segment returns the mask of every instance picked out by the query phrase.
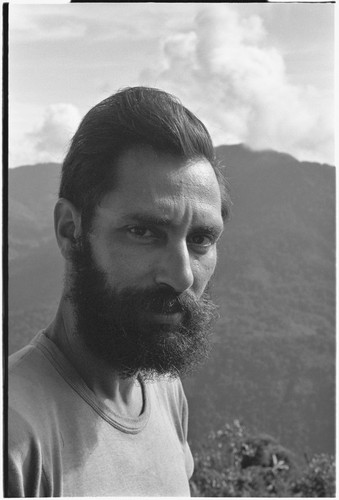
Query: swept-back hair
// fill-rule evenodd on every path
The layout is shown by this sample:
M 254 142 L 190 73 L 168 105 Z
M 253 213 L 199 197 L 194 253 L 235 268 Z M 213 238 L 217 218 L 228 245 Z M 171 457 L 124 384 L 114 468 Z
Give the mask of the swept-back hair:
M 83 119 L 71 142 L 70 148 L 63 163 L 59 197 L 69 199 L 82 214 L 82 221 L 89 223 L 93 215 L 95 208 L 106 193 L 114 188 L 114 172 L 118 160 L 124 152 L 136 146 L 151 146 L 157 153 L 166 153 L 187 160 L 204 158 L 210 162 L 216 173 L 223 199 L 222 215 L 226 219 L 229 209 L 229 200 L 227 186 L 216 159 L 211 137 L 202 122 L 191 112 L 183 106 L 177 98 L 159 89 L 144 87 L 132 87 L 124 89 L 102 101 L 91 109 Z

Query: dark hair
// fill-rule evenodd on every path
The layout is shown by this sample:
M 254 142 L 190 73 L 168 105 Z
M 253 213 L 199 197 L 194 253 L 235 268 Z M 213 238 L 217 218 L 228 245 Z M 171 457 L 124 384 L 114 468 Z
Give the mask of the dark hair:
M 170 154 L 187 159 L 207 158 L 216 172 L 222 195 L 223 201 L 222 215 L 226 219 L 229 209 L 229 200 L 227 186 L 215 157 L 213 145 L 208 131 L 199 119 L 181 104 L 177 98 L 163 91 L 154 88 L 140 87 L 130 87 L 122 90 L 99 103 L 86 114 L 72 140 L 69 151 L 63 163 L 59 196 L 72 202 L 77 209 L 81 211 L 83 223 L 89 223 L 95 208 L 105 194 L 112 189 L 114 180 L 114 166 L 123 152 L 135 146 L 144 145 L 153 147 L 157 152 Z

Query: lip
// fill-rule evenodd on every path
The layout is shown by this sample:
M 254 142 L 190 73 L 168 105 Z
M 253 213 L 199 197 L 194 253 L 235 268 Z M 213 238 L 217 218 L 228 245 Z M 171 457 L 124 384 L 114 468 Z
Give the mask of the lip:
M 160 324 L 166 324 L 173 325 L 177 324 L 182 320 L 183 314 L 184 313 L 178 312 L 176 313 L 164 314 L 156 313 L 152 313 L 151 315 L 153 320 L 159 323 Z

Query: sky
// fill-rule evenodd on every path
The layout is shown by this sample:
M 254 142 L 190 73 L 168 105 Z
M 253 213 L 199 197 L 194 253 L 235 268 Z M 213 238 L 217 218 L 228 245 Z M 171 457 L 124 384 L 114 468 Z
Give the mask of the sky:
M 334 5 L 323 3 L 277 3 L 273 4 L 241 3 L 107 3 L 43 4 L 39 5 L 9 4 L 9 115 L 10 167 L 49 161 L 61 162 L 82 116 L 94 105 L 123 87 L 138 85 L 158 87 L 175 95 L 204 122 L 209 130 L 215 145 L 243 143 L 254 149 L 273 149 L 291 154 L 300 160 L 334 164 Z

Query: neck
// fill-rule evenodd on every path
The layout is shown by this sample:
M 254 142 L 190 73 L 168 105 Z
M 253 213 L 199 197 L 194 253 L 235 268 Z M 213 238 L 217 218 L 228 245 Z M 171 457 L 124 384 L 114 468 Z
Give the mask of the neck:
M 136 417 L 141 413 L 143 404 L 141 387 L 136 377 L 128 378 L 121 378 L 115 370 L 105 362 L 100 360 L 91 353 L 84 344 L 80 335 L 75 333 L 75 317 L 73 308 L 68 300 L 62 297 L 57 313 L 53 321 L 46 330 L 46 336 L 56 344 L 59 349 L 77 371 L 88 387 L 95 395 L 100 400 L 116 412 L 123 416 Z

